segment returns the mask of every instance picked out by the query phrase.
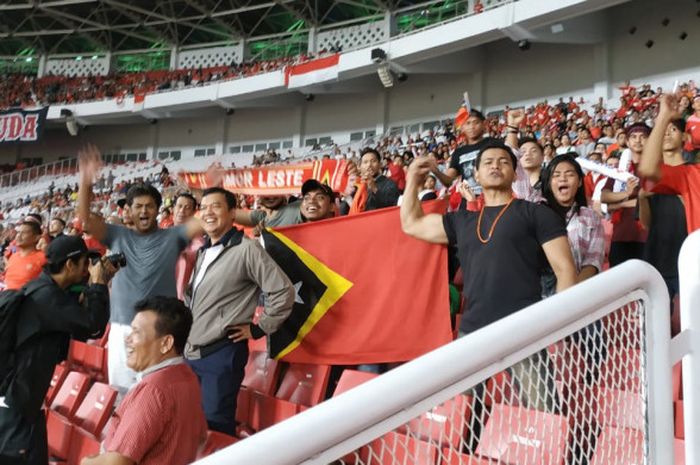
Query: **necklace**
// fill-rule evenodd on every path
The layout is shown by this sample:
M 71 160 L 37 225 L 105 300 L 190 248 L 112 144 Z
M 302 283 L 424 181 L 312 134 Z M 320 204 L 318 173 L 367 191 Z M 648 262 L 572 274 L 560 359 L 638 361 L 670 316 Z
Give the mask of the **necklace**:
M 511 204 L 514 199 L 512 198 L 501 210 L 496 217 L 489 231 L 488 236 L 485 240 L 481 234 L 481 224 L 484 211 L 486 207 L 483 207 L 480 212 L 477 225 L 477 235 L 480 242 L 484 244 L 488 243 L 491 239 L 497 224 L 500 219 Z

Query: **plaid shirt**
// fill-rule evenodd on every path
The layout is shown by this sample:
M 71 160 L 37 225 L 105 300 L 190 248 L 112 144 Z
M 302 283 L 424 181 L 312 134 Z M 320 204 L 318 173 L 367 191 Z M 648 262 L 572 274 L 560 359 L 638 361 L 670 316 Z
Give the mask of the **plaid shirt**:
M 605 242 L 604 231 L 601 219 L 593 210 L 582 206 L 576 214 L 572 209 L 567 215 L 567 226 L 568 238 L 576 267 L 578 273 L 584 266 L 594 266 L 600 273 L 604 261 L 605 249 Z

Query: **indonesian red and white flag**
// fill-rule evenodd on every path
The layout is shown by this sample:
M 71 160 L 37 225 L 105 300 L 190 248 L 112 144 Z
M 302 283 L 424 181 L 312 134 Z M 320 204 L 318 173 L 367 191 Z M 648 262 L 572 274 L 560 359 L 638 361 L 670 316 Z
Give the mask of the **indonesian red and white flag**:
M 304 87 L 338 78 L 339 63 L 340 53 L 329 56 L 313 60 L 286 68 L 285 75 L 285 85 L 289 88 L 297 88 Z

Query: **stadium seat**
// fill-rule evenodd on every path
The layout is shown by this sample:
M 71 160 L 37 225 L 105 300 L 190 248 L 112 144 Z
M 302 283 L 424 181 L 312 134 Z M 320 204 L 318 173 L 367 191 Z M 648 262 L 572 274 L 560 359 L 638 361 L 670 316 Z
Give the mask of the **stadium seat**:
M 565 461 L 567 448 L 568 423 L 567 419 L 561 416 L 522 408 L 503 405 L 494 405 L 485 427 L 481 434 L 479 443 L 476 450 L 476 455 L 502 463 L 522 465 L 563 465 Z
M 52 410 L 47 410 L 47 439 L 49 456 L 60 461 L 67 460 L 72 437 L 73 426 L 71 422 L 59 414 Z
M 68 371 L 66 367 L 60 364 L 55 367 L 53 375 L 50 382 L 50 385 L 45 398 L 45 405 L 50 406 L 64 381 L 68 373 Z
M 250 396 L 251 392 L 256 391 L 265 394 L 270 395 L 274 392 L 279 374 L 279 364 L 276 360 L 269 358 L 267 351 L 251 351 L 245 369 L 245 376 L 238 396 L 236 412 L 236 419 L 239 424 L 245 425 L 249 424 L 250 407 Z
M 75 427 L 72 431 L 67 465 L 79 465 L 82 459 L 88 456 L 95 455 L 100 453 L 100 440 L 96 438 L 81 428 Z
M 339 395 L 369 380 L 377 377 L 378 375 L 374 373 L 349 369 L 345 369 L 342 373 L 335 388 L 333 396 Z
M 97 382 L 93 384 L 77 411 L 74 417 L 74 424 L 80 427 L 94 436 L 99 438 L 103 429 L 111 415 L 117 395 L 117 391 L 111 387 L 105 384 Z
M 97 381 L 105 381 L 107 377 L 107 349 L 96 345 L 86 344 L 84 362 L 84 371 L 93 379 Z
M 640 362 L 643 355 L 639 349 L 629 348 L 624 348 L 615 346 L 609 348 L 607 356 L 601 367 L 600 378 L 601 385 L 613 389 L 619 389 L 637 392 L 641 392 L 642 382 L 640 366 Z
M 460 451 L 465 440 L 471 415 L 472 397 L 464 395 L 460 395 L 437 406 L 413 420 L 398 431 L 441 446 L 448 446 Z
M 684 432 L 684 403 L 681 399 L 680 401 L 674 401 L 674 432 L 675 438 L 680 439 L 685 439 Z
M 645 429 L 644 408 L 644 399 L 641 393 L 614 389 L 610 389 L 598 388 L 596 416 L 597 421 L 601 426 L 605 426 L 643 430 Z
M 66 364 L 69 370 L 74 370 L 80 371 L 84 370 L 85 358 L 87 344 L 76 340 L 71 340 L 70 342 L 67 360 L 66 359 Z
M 408 436 L 395 432 L 391 432 L 373 441 L 368 445 L 358 450 L 357 455 L 362 465 L 391 465 L 400 464 L 423 465 L 435 465 L 438 460 L 439 452 L 436 445 Z
M 470 456 L 465 454 L 462 454 L 450 448 L 443 448 L 441 459 L 438 465 L 497 465 L 496 462 L 474 456 Z
M 89 378 L 85 374 L 77 372 L 70 372 L 67 376 L 57 393 L 50 408 L 71 422 L 74 415 L 83 399 L 88 388 Z
M 110 324 L 108 323 L 105 330 L 104 334 L 98 339 L 94 339 L 88 340 L 88 344 L 93 345 L 95 345 L 101 347 L 106 347 L 109 335 L 110 328 Z
M 674 452 L 675 456 L 674 465 L 685 465 L 686 462 L 685 457 L 685 441 L 680 439 L 674 439 Z
M 505 371 L 496 374 L 487 380 L 484 398 L 484 404 L 487 406 L 491 406 L 495 404 L 505 404 L 514 406 L 518 406 L 519 402 L 516 390 L 516 386 L 509 372 Z
M 215 452 L 231 445 L 238 441 L 237 438 L 215 431 L 207 431 L 207 439 L 205 445 L 197 454 L 197 459 L 203 458 Z
M 324 365 L 291 364 L 283 378 L 281 384 L 274 397 L 257 391 L 251 391 L 250 398 L 250 425 L 254 430 L 258 431 L 295 415 L 305 407 L 310 407 L 322 401 L 328 382 L 330 374 L 330 366 Z
M 644 463 L 644 452 L 645 448 L 644 439 L 644 432 L 636 429 L 605 427 L 597 440 L 595 451 L 590 464 L 593 465 L 636 465 Z

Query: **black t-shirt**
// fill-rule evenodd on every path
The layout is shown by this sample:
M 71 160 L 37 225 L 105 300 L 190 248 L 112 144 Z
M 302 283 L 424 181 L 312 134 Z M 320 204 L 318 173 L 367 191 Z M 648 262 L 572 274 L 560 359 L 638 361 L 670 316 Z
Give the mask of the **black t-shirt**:
M 541 299 L 540 276 L 547 263 L 542 247 L 544 243 L 567 234 L 565 222 L 549 208 L 538 204 L 516 199 L 499 219 L 489 243 L 484 244 L 479 241 L 477 234 L 478 212 L 460 211 L 443 215 L 443 223 L 450 245 L 457 247 L 457 255 L 464 274 L 464 293 L 467 304 L 461 323 L 460 331 L 469 333 L 511 314 Z M 481 227 L 481 237 L 486 239 L 493 222 L 504 206 L 485 207 Z
M 686 217 L 683 203 L 678 196 L 657 194 L 648 198 L 651 215 L 651 222 L 648 236 L 644 251 L 644 260 L 654 266 L 663 277 L 670 278 L 678 276 L 678 258 L 681 246 L 687 235 Z
M 474 170 L 476 157 L 485 145 L 489 142 L 489 138 L 485 138 L 475 144 L 464 145 L 457 148 L 451 156 L 450 164 L 449 168 L 453 168 L 459 172 L 463 180 L 467 181 L 470 188 L 475 194 L 479 194 L 481 191 L 481 187 L 476 180 L 474 176 Z

